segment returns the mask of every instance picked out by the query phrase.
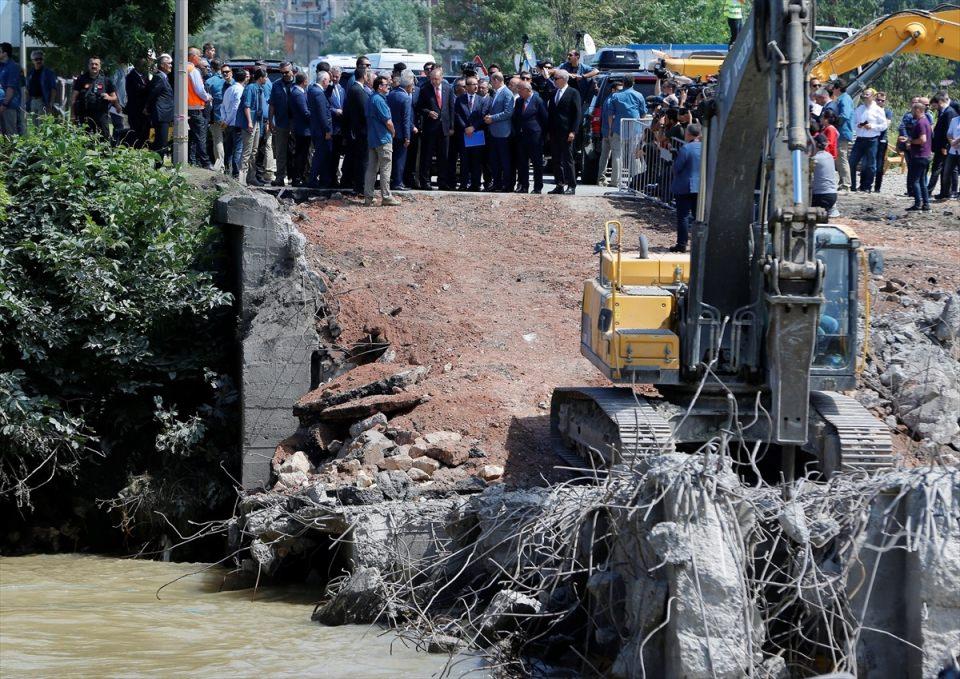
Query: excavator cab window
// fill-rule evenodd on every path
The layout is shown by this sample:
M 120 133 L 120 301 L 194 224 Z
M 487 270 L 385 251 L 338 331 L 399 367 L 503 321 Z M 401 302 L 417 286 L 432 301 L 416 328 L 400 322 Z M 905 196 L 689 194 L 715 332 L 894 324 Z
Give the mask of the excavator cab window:
M 824 303 L 821 309 L 814 366 L 834 370 L 850 370 L 855 353 L 855 330 L 852 324 L 856 321 L 852 314 L 855 310 L 856 263 L 854 247 L 849 237 L 840 230 L 833 227 L 822 227 L 816 230 L 817 248 L 817 258 L 824 263 L 825 272 L 823 289 Z

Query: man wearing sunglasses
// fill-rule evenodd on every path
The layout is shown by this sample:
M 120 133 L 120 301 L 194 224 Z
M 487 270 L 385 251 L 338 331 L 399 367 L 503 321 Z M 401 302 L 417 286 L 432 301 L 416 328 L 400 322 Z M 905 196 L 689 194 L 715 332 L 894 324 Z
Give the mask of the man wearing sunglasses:
M 222 173 L 224 166 L 224 129 L 220 124 L 222 120 L 221 111 L 225 89 L 232 85 L 232 70 L 230 66 L 221 64 L 218 60 L 214 59 L 211 63 L 212 75 L 206 80 L 205 85 L 207 90 L 211 96 L 211 108 L 210 131 L 212 143 L 213 159 L 213 171 Z
M 272 85 L 269 102 L 268 123 L 272 133 L 272 146 L 276 164 L 276 171 L 275 178 L 271 183 L 276 186 L 284 186 L 287 175 L 290 137 L 291 117 L 291 108 L 290 104 L 291 92 L 294 85 L 294 77 L 293 68 L 290 62 L 285 61 L 280 64 L 281 79 Z
M 34 50 L 31 55 L 32 67 L 27 75 L 26 104 L 25 108 L 32 116 L 34 125 L 38 124 L 40 115 L 52 112 L 52 97 L 56 88 L 57 80 L 55 72 L 51 68 L 44 66 L 44 54 L 42 50 Z
M 576 50 L 570 50 L 567 55 L 567 62 L 559 67 L 568 73 L 570 77 L 569 84 L 575 87 L 581 96 L 581 100 L 585 102 L 589 102 L 592 95 L 593 84 L 592 79 L 599 75 L 599 70 L 588 66 L 582 62 L 580 52 Z

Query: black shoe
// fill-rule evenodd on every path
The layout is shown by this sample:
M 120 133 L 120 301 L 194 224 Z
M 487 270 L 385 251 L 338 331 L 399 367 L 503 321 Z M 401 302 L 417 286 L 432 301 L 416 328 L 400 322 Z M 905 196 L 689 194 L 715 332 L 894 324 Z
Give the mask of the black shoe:
M 491 193 L 500 191 L 500 189 L 494 186 L 491 186 L 484 189 L 484 192 L 489 192 Z
M 531 189 L 529 193 L 534 194 L 541 194 L 542 192 L 542 187 L 538 188 L 534 187 L 536 188 Z
M 281 187 L 285 186 L 285 181 L 282 179 L 275 179 L 275 180 L 271 182 L 271 186 L 277 187 Z
M 922 206 L 921 211 L 926 212 L 930 212 L 931 210 L 931 208 L 929 204 L 926 204 Z
M 920 211 L 922 206 L 918 205 L 914 205 L 905 209 L 907 210 L 905 211 Z
M 433 191 L 437 189 L 430 184 L 426 184 L 426 185 L 421 186 L 421 190 L 426 191 Z
M 564 195 L 575 195 L 575 191 L 576 191 L 575 187 L 570 187 L 564 191 Z
M 687 245 L 674 244 L 676 245 L 669 247 L 669 252 L 676 253 L 687 253 Z
M 405 191 L 410 190 L 406 186 L 401 184 L 401 185 L 394 186 L 390 187 L 392 192 L 393 191 Z
M 479 187 L 470 187 L 466 190 L 469 192 L 480 192 L 483 190 Z
M 548 192 L 548 194 L 559 195 L 560 195 L 564 194 L 565 190 L 563 186 L 558 184 L 555 188 Z

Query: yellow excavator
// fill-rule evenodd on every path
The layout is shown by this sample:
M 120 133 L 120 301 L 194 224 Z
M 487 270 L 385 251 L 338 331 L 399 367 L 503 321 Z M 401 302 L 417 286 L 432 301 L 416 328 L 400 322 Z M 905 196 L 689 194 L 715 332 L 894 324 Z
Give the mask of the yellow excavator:
M 604 230 L 597 276 L 584 283 L 581 322 L 581 353 L 617 386 L 596 388 L 571 387 L 554 389 L 550 424 L 561 454 L 596 467 L 614 467 L 654 452 L 728 447 L 758 474 L 791 479 L 810 464 L 826 476 L 845 470 L 871 471 L 892 465 L 890 430 L 852 398 L 839 392 L 857 387 L 860 278 L 865 259 L 859 239 L 849 228 L 827 224 L 825 210 L 810 206 L 806 84 L 812 59 L 810 35 L 815 0 L 757 0 L 745 27 L 730 50 L 715 88 L 704 103 L 700 194 L 689 254 L 650 254 L 643 238 L 628 252 L 620 224 L 608 221 Z
M 900 11 L 881 17 L 850 36 L 829 50 L 815 58 L 810 69 L 810 75 L 823 81 L 857 72 L 860 67 L 870 64 L 870 67 L 853 79 L 846 92 L 854 97 L 893 63 L 896 56 L 904 51 L 930 55 L 950 60 L 960 60 L 960 7 L 945 3 L 930 11 L 914 9 Z M 693 78 L 717 75 L 723 58 L 707 55 L 681 59 L 658 53 L 662 60 L 662 65 L 673 73 Z M 817 37 L 825 29 L 817 28 Z

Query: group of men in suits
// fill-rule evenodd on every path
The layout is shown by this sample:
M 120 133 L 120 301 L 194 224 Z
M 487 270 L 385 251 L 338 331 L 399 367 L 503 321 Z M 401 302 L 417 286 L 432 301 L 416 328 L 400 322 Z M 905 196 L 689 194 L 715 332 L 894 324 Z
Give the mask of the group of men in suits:
M 423 86 L 411 93 L 412 116 L 419 124 L 418 188 L 432 191 L 434 174 L 441 190 L 509 192 L 539 192 L 543 190 L 544 146 L 549 138 L 556 167 L 556 187 L 551 193 L 575 193 L 576 183 L 573 156 L 573 143 L 580 123 L 582 106 L 579 91 L 568 86 L 570 75 L 561 69 L 553 72 L 554 92 L 546 102 L 534 89 L 529 75 L 513 77 L 508 85 L 501 71 L 491 72 L 488 89 L 474 74 L 462 79 L 462 92 L 457 93 L 452 85 L 445 81 L 439 68 L 434 68 Z M 532 189 L 528 181 L 532 170 L 534 181 Z

